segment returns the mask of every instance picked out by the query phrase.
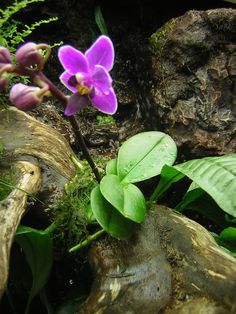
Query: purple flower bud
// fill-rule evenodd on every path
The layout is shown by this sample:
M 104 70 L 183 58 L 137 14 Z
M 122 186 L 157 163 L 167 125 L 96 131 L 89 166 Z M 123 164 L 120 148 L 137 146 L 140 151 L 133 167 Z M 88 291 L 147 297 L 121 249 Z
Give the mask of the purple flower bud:
M 8 64 L 12 64 L 10 63 L 12 62 L 10 53 L 8 49 L 4 47 L 0 47 L 0 69 L 4 66 Z
M 33 109 L 42 102 L 42 97 L 39 96 L 40 92 L 40 87 L 28 86 L 21 83 L 17 83 L 11 88 L 10 93 L 10 100 L 17 108 L 21 110 L 26 111 Z
M 30 42 L 21 46 L 16 52 L 16 60 L 19 65 L 24 68 L 29 68 L 39 64 L 42 59 L 43 59 L 43 55 L 38 51 L 37 47 L 38 45 L 32 42 Z
M 9 78 L 5 77 L 1 77 L 0 80 L 0 91 L 2 91 L 7 85 L 9 81 Z

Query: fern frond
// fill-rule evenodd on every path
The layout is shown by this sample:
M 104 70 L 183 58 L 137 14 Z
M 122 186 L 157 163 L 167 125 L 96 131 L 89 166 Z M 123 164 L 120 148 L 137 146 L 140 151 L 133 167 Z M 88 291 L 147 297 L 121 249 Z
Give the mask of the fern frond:
M 6 9 L 2 10 L 1 8 L 0 12 L 2 16 L 0 18 L 0 29 L 12 16 L 12 15 L 18 12 L 29 5 L 30 4 L 40 2 L 46 1 L 44 0 L 24 0 L 18 1 L 16 0 L 13 4 L 9 6 Z

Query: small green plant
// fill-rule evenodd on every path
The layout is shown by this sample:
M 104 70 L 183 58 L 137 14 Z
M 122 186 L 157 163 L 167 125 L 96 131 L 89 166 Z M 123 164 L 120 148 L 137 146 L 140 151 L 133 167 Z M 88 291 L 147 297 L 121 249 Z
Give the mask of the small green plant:
M 94 11 L 95 19 L 97 25 L 101 33 L 108 36 L 108 31 L 106 25 L 101 9 L 99 5 L 97 6 L 96 6 Z
M 106 116 L 98 115 L 97 114 L 96 119 L 99 123 L 100 124 L 115 124 L 115 120 L 113 116 Z
M 33 23 L 29 25 L 23 23 L 14 17 L 18 12 L 18 14 L 22 12 L 22 10 L 32 4 L 39 2 L 43 2 L 46 0 L 16 0 L 10 5 L 9 5 L 4 9 L 0 9 L 0 46 L 6 47 L 12 53 L 14 53 L 19 45 L 24 42 L 27 37 L 32 34 L 34 30 L 44 24 L 47 24 L 58 20 L 57 17 L 46 19 L 42 19 Z M 30 82 L 27 76 L 23 76 L 17 77 L 8 72 L 9 84 L 18 83 L 16 82 L 22 81 L 26 84 Z M 6 91 L 0 91 L 0 108 L 6 108 L 8 103 L 8 96 Z M 53 45 L 57 47 L 57 44 Z
M 47 24 L 54 21 L 58 20 L 57 16 L 46 20 L 42 19 L 37 21 L 30 25 L 26 25 L 13 17 L 15 14 L 21 12 L 25 8 L 31 4 L 39 2 L 43 2 L 46 0 L 19 0 L 21 1 L 16 1 L 12 3 L 13 4 L 8 6 L 4 9 L 0 9 L 0 45 L 8 48 L 10 52 L 14 52 L 19 44 L 24 42 L 27 37 L 37 28 L 43 24 Z

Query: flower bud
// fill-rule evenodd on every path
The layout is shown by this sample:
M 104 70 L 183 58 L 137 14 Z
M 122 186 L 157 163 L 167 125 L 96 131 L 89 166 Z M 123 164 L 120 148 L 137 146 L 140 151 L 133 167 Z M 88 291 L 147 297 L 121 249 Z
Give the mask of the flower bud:
M 0 79 L 0 91 L 2 91 L 7 85 L 9 81 L 9 78 L 7 77 L 2 76 Z
M 29 68 L 39 64 L 43 58 L 43 55 L 39 52 L 37 48 L 37 44 L 33 43 L 32 41 L 21 46 L 16 52 L 16 60 L 19 65 L 24 68 Z
M 10 93 L 10 100 L 17 108 L 21 110 L 26 111 L 33 109 L 42 102 L 42 97 L 38 96 L 40 95 L 40 87 L 28 86 L 21 83 L 17 83 L 11 88 Z
M 11 59 L 11 55 L 8 49 L 4 47 L 0 47 L 0 69 L 4 66 L 8 64 L 11 64 L 12 60 Z

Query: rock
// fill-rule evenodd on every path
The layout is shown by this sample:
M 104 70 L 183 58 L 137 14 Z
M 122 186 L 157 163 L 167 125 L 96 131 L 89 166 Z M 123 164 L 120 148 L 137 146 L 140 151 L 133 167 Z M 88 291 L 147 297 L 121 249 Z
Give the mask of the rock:
M 85 314 L 95 313 L 104 314 L 116 313 L 129 314 L 135 313 L 146 314 L 161 313 L 165 314 L 188 313 L 196 314 L 203 313 L 220 314 L 236 313 L 236 302 L 235 298 L 236 284 L 236 260 L 217 245 L 210 233 L 199 224 L 174 211 L 162 206 L 153 205 L 146 220 L 138 227 L 134 236 L 129 241 L 120 241 L 106 237 L 94 244 L 90 251 L 90 261 L 95 273 L 95 278 L 91 293 L 80 313 Z
M 172 19 L 150 37 L 150 41 L 152 53 L 152 68 L 154 84 L 151 90 L 151 97 L 156 116 L 156 123 L 160 129 L 173 137 L 180 149 L 183 159 L 208 155 L 220 155 L 234 152 L 236 145 L 236 46 L 236 9 L 216 9 L 205 11 L 188 11 L 185 15 Z

